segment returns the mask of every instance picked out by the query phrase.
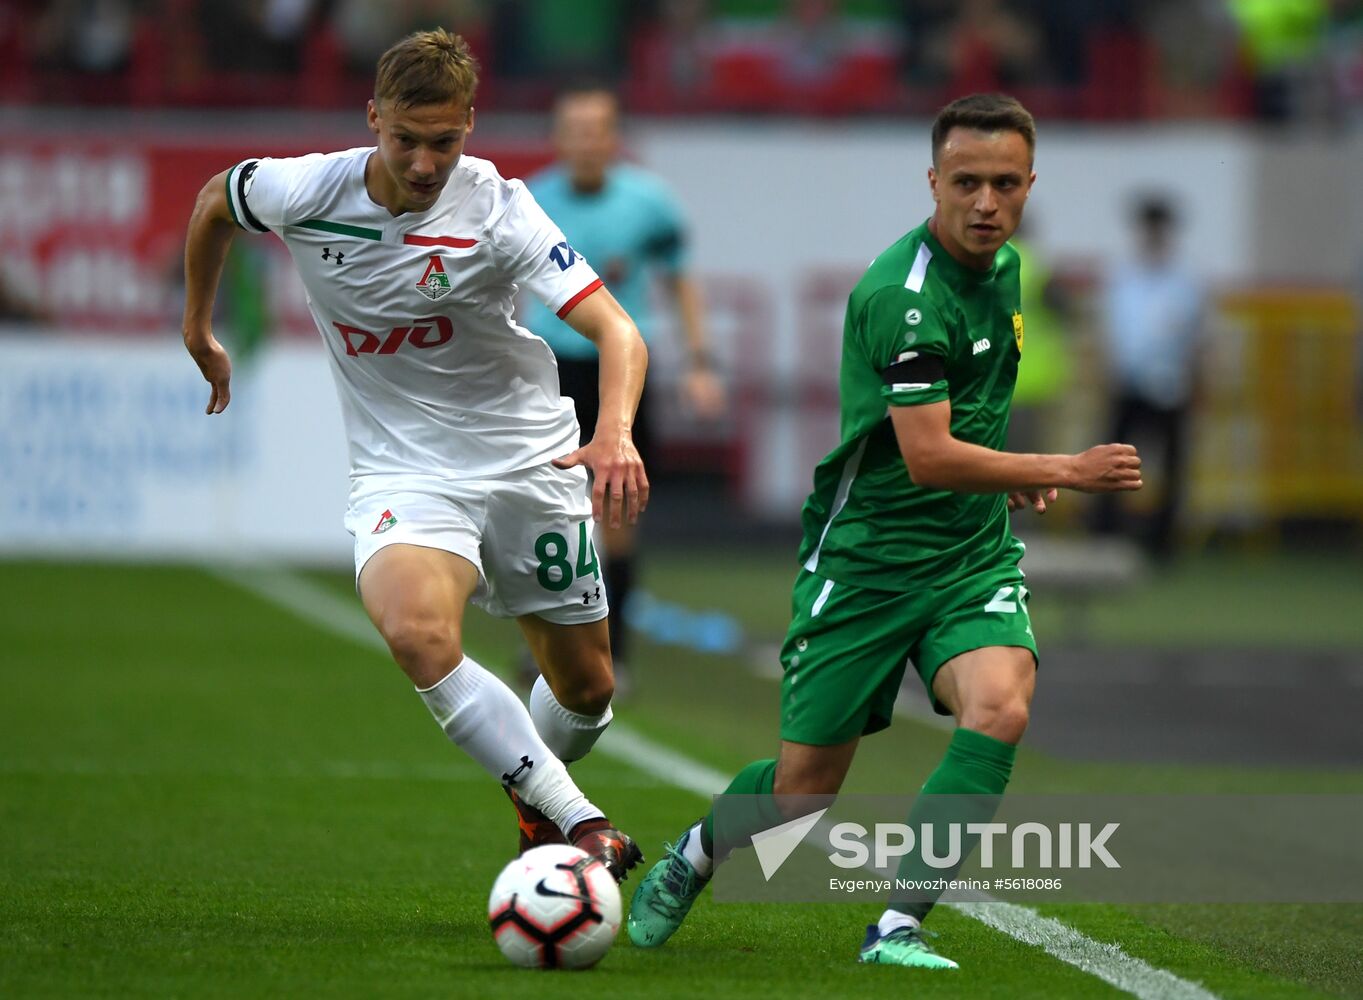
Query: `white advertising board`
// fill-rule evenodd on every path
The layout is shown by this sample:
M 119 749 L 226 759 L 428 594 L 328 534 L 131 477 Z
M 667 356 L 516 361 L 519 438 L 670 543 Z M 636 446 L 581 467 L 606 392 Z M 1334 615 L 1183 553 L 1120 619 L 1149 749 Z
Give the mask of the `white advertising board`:
M 232 404 L 223 415 L 205 416 L 208 389 L 180 343 L 175 338 L 102 340 L 48 335 L 0 336 L 0 552 L 159 558 L 273 558 L 338 565 L 349 561 L 352 543 L 342 526 L 347 490 L 347 464 L 339 408 L 321 345 L 303 342 L 272 345 L 235 373 Z

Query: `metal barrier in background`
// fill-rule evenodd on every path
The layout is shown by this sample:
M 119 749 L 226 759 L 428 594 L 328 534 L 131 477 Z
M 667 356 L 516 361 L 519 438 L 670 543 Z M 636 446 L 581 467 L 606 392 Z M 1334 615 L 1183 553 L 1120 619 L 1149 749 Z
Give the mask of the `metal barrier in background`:
M 1271 528 L 1293 518 L 1363 522 L 1363 365 L 1360 355 L 1359 316 L 1355 299 L 1339 289 L 1277 289 L 1231 292 L 1222 296 L 1208 357 L 1206 390 L 1196 419 L 1189 518 L 1202 532 L 1226 525 L 1255 529 Z

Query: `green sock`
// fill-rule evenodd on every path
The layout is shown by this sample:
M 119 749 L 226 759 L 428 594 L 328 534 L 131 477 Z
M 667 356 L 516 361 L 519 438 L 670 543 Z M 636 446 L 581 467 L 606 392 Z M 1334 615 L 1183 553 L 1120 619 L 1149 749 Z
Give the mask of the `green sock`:
M 785 821 L 772 798 L 777 761 L 770 759 L 754 761 L 745 767 L 734 777 L 725 791 L 725 795 L 760 796 L 764 798 L 742 800 L 742 806 L 736 810 L 731 804 L 725 808 L 723 819 L 724 843 L 731 847 L 755 834 Z M 715 807 L 701 821 L 701 845 L 708 855 L 715 857 Z
M 926 823 L 934 827 L 934 855 L 945 854 L 948 841 L 946 824 L 988 822 L 996 812 L 999 798 L 1007 787 L 1016 753 L 1016 747 L 979 732 L 959 727 L 954 733 L 944 758 L 925 783 L 909 814 L 908 825 L 919 832 Z M 960 864 L 949 870 L 927 865 L 916 850 L 903 858 L 897 872 L 898 879 L 920 881 L 954 878 Z M 936 903 L 936 896 L 925 900 L 921 889 L 910 899 L 891 897 L 889 907 L 922 920 Z M 961 862 L 969 856 L 978 841 L 977 837 L 963 836 Z

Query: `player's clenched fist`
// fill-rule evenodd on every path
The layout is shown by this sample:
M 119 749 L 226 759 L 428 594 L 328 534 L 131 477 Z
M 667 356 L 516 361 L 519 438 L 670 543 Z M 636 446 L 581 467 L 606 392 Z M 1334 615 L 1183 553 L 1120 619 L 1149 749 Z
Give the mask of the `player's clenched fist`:
M 1007 509 L 1011 512 L 1030 506 L 1039 514 L 1044 514 L 1048 508 L 1048 504 L 1056 502 L 1058 498 L 1058 490 L 1054 488 L 1043 490 L 1035 490 L 1019 491 L 1008 494 Z
M 1097 493 L 1139 490 L 1142 486 L 1140 458 L 1135 447 L 1127 444 L 1106 444 L 1096 446 L 1074 456 L 1074 480 L 1071 487 L 1082 492 Z

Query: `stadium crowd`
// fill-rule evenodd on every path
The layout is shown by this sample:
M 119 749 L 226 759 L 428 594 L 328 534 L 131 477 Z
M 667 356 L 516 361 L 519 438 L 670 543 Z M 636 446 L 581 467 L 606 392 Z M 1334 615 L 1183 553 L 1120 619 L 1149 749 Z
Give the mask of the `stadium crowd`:
M 1363 108 L 1363 0 L 726 0 L 334 0 L 9 0 L 0 6 L 0 99 L 18 103 L 217 107 L 270 105 L 285 86 L 311 108 L 346 107 L 368 86 L 367 69 L 387 41 L 413 29 L 442 24 L 469 38 L 487 71 L 482 103 L 506 110 L 544 110 L 558 87 L 587 75 L 618 86 L 628 107 L 643 112 L 874 113 L 931 113 L 948 94 L 1007 88 L 1047 118 L 1135 120 L 1170 116 L 1316 120 L 1358 119 Z

